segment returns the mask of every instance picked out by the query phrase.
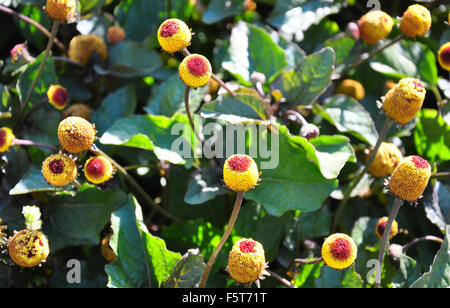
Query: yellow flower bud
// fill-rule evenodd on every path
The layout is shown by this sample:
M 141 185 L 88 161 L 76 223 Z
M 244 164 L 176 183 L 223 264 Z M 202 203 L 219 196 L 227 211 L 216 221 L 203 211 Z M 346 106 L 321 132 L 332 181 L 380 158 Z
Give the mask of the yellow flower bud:
M 104 183 L 110 179 L 113 173 L 114 169 L 110 161 L 106 157 L 102 156 L 95 156 L 97 157 L 92 157 L 86 161 L 84 168 L 84 173 L 86 177 L 91 183 L 98 184 Z
M 103 39 L 97 35 L 91 34 L 85 35 L 78 35 L 72 38 L 69 45 L 69 50 L 68 52 L 69 58 L 83 66 L 87 64 L 90 60 L 93 52 L 99 55 L 102 61 L 106 59 L 108 55 L 107 47 Z
M 411 78 L 404 78 L 397 84 L 393 88 L 389 90 L 383 99 L 382 106 L 387 116 L 397 123 L 406 124 L 414 118 L 422 106 L 425 97 L 426 91 L 423 85 L 419 80 Z
M 3 127 L 1 128 L 0 129 L 0 153 L 9 151 L 10 145 L 11 147 L 12 142 L 15 138 L 15 137 L 11 129 L 7 127 Z
M 192 54 L 185 57 L 179 66 L 179 76 L 185 85 L 195 88 L 201 87 L 207 84 L 210 79 L 212 71 L 210 63 L 207 58 L 201 55 L 196 54 Z
M 371 166 L 370 165 L 369 171 L 373 176 L 378 177 L 384 177 L 393 173 L 393 172 L 397 166 L 403 158 L 402 154 L 398 148 L 398 147 L 391 143 L 382 142 L 375 158 Z M 372 149 L 367 157 L 367 161 L 372 153 Z
M 47 92 L 47 95 L 49 103 L 56 108 L 56 109 L 61 110 L 65 108 L 68 102 L 69 98 L 67 91 L 65 88 L 59 85 L 51 85 Z
M 400 163 L 394 171 L 389 181 L 389 188 L 392 193 L 399 198 L 408 201 L 413 202 L 420 198 L 428 183 L 431 173 L 431 168 L 427 161 L 419 156 L 408 156 Z
M 107 38 L 110 43 L 114 44 L 121 41 L 125 39 L 126 35 L 124 29 L 119 26 L 112 26 L 108 28 L 107 33 Z
M 70 106 L 64 111 L 62 117 L 63 119 L 68 117 L 73 116 L 84 118 L 84 119 L 89 121 L 92 111 L 90 107 L 84 104 L 79 103 Z
M 178 19 L 173 18 L 165 21 L 159 26 L 157 37 L 160 44 L 164 51 L 170 53 L 174 53 L 183 49 L 189 46 L 191 41 L 192 35 L 190 30 L 186 24 L 182 21 Z
M 61 22 L 65 22 L 66 20 L 71 19 L 75 16 L 76 10 L 76 0 L 47 0 L 45 8 L 45 10 L 50 17 Z
M 223 176 L 225 184 L 227 187 L 235 191 L 247 191 L 251 189 L 256 186 L 259 180 L 259 174 L 258 169 L 256 164 L 252 158 L 246 155 L 237 154 L 239 155 L 232 155 L 225 161 L 223 169 Z
M 446 43 L 440 47 L 438 54 L 438 60 L 442 68 L 443 68 L 448 71 L 450 71 L 450 42 L 448 42 Z
M 58 138 L 61 144 L 65 150 L 71 153 L 76 154 L 89 150 L 96 138 L 96 133 L 95 126 L 84 119 L 80 117 L 68 117 L 60 122 L 58 129 Z
M 73 181 L 77 176 L 77 168 L 75 163 L 72 158 L 64 154 L 53 154 L 45 159 L 42 165 L 42 173 L 45 179 L 51 184 L 55 186 L 63 186 L 67 185 Z
M 332 268 L 339 270 L 347 268 L 351 266 L 354 262 L 356 258 L 357 254 L 357 247 L 353 239 L 347 235 L 340 233 L 336 233 L 326 238 L 322 246 L 322 257 L 326 265 Z
M 365 95 L 365 90 L 362 84 L 358 81 L 349 79 L 346 79 L 341 82 L 337 88 L 336 92 L 340 94 L 344 94 L 353 98 L 359 101 L 363 99 Z
M 404 13 L 401 20 L 400 26 L 400 30 L 406 35 L 410 37 L 424 36 L 429 30 L 431 26 L 432 20 L 430 11 L 425 7 L 419 4 L 415 4 L 408 7 L 408 8 Z
M 229 254 L 228 263 L 228 270 L 231 277 L 238 283 L 252 283 L 263 277 L 264 272 L 266 268 L 265 254 L 262 244 L 252 239 L 243 238 L 235 243 Z
M 375 44 L 389 35 L 391 32 L 394 24 L 392 19 L 389 15 L 382 11 L 370 11 L 364 15 L 359 19 L 357 23 L 359 28 L 360 34 L 361 39 L 365 42 L 369 44 Z
M 385 228 L 388 220 L 388 217 L 384 217 L 380 218 L 375 229 L 375 232 L 377 236 L 381 239 L 384 233 Z M 397 221 L 394 220 L 392 224 L 391 230 L 388 239 L 390 240 L 396 235 L 398 234 L 398 225 Z
M 8 246 L 9 254 L 13 261 L 18 265 L 24 267 L 33 267 L 38 265 L 42 262 L 46 260 L 50 251 L 48 241 L 44 234 L 40 232 L 35 230 L 25 229 L 15 234 L 8 242 Z

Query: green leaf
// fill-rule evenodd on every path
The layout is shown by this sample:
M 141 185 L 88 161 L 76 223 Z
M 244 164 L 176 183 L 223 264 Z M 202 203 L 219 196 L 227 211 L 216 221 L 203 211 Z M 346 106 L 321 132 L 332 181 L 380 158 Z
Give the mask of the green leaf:
M 98 132 L 98 135 L 101 135 L 114 124 L 115 121 L 123 117 L 129 116 L 133 114 L 137 104 L 136 93 L 135 87 L 131 85 L 123 87 L 109 94 L 102 102 L 99 108 L 92 113 L 91 118 L 91 122 L 95 123 L 95 127 Z
M 437 84 L 438 78 L 438 73 L 436 63 L 436 58 L 432 50 L 427 47 L 427 46 L 417 42 L 410 42 L 404 40 L 387 48 L 379 54 L 374 57 L 370 62 L 370 66 L 374 70 L 392 78 L 399 79 L 407 77 L 413 77 L 422 80 L 429 87 Z
M 174 74 L 164 82 L 159 85 L 152 87 L 152 94 L 147 102 L 147 106 L 143 109 L 148 113 L 154 115 L 163 115 L 169 117 L 173 116 L 176 113 L 185 113 L 185 106 L 184 102 L 185 94 L 185 86 L 179 77 L 178 73 Z M 204 96 L 209 88 L 205 87 L 195 89 L 191 89 L 189 93 L 189 104 L 191 111 L 195 111 L 203 100 Z
M 364 285 L 360 275 L 356 272 L 353 266 L 347 269 L 339 271 L 326 266 L 321 267 L 321 273 L 319 277 L 315 279 L 315 283 L 317 288 L 360 288 Z
M 392 282 L 394 288 L 407 288 L 415 281 L 420 277 L 420 272 L 419 267 L 415 260 L 405 254 L 401 254 L 399 261 L 399 266 L 397 275 L 394 276 Z
M 41 77 L 38 80 L 34 88 L 30 99 L 28 103 L 30 107 L 39 100 L 45 97 L 48 89 L 51 85 L 57 83 L 57 79 L 54 66 L 53 60 L 50 54 L 42 71 Z M 23 104 L 26 97 L 31 87 L 33 81 L 37 74 L 40 65 L 43 59 L 45 53 L 41 53 L 34 61 L 27 65 L 25 70 L 20 76 L 17 83 L 17 90 L 18 90 L 20 99 Z
M 274 89 L 279 89 L 287 100 L 287 102 L 290 106 L 303 105 L 312 105 L 317 99 L 328 87 L 331 83 L 331 76 L 333 72 L 335 57 L 333 49 L 327 47 L 302 59 L 297 69 L 285 72 L 279 76 L 277 78 L 271 86 Z
M 57 135 L 58 126 L 61 120 L 61 112 L 53 107 L 48 103 L 43 106 L 40 106 L 29 113 L 28 117 L 29 125 L 26 126 L 23 132 L 24 138 L 36 142 L 56 146 L 54 147 L 59 147 L 60 145 Z M 46 153 L 50 153 L 52 150 L 40 148 L 40 150 Z
M 158 54 L 147 44 L 143 44 L 135 41 L 126 40 L 115 44 L 109 49 L 108 62 L 108 67 L 105 69 L 98 65 L 95 65 L 95 70 L 101 75 L 111 75 L 122 78 L 131 78 L 147 76 L 162 66 L 162 62 Z
M 423 201 L 426 214 L 427 218 L 434 224 L 443 232 L 445 232 L 446 225 L 450 225 L 450 185 L 445 182 L 435 181 L 432 185 L 428 185 L 424 193 Z
M 157 287 L 168 278 L 181 255 L 167 250 L 164 240 L 151 235 L 143 222 L 143 218 L 141 208 L 134 197 L 128 196 L 125 203 L 111 215 L 111 226 L 114 234 L 111 239 L 110 245 L 116 255 L 115 261 L 105 266 L 105 270 L 108 275 L 108 286 L 117 288 L 146 287 Z
M 284 68 L 287 64 L 286 58 L 283 49 L 275 43 L 269 34 L 263 29 L 253 25 L 240 21 L 236 25 L 233 29 L 231 34 L 227 57 L 221 66 L 231 73 L 242 82 L 251 85 L 250 75 L 254 72 L 263 73 L 269 82 L 277 72 Z
M 23 37 L 25 41 L 28 41 L 28 43 L 37 47 L 41 50 L 45 49 L 48 39 L 43 33 L 34 26 L 27 22 L 23 20 L 18 18 L 13 18 L 18 27 L 20 33 Z M 24 15 L 30 18 L 40 24 L 46 29 L 50 30 L 52 22 L 52 20 L 40 6 L 27 5 L 22 7 L 22 8 L 19 12 Z
M 446 229 L 445 238 L 443 243 L 439 251 L 437 252 L 430 270 L 412 284 L 410 288 L 447 288 L 450 284 L 450 225 L 447 225 Z
M 9 192 L 10 195 L 16 195 L 25 194 L 33 192 L 44 191 L 57 191 L 61 190 L 61 188 L 48 184 L 43 175 L 40 168 L 33 166 L 30 169 L 23 177 Z
M 83 15 L 87 14 L 100 8 L 106 3 L 106 0 L 79 0 L 80 2 L 81 12 L 82 10 Z
M 265 104 L 258 96 L 251 92 L 247 93 L 241 93 L 234 96 L 227 94 L 220 96 L 212 102 L 205 105 L 201 110 L 202 117 L 207 118 L 212 118 L 222 120 L 232 124 L 251 123 L 257 123 L 267 120 L 265 112 Z
M 434 162 L 436 159 L 445 161 L 446 160 L 450 160 L 450 125 L 445 122 L 443 118 L 439 115 L 437 110 L 433 109 L 423 108 L 417 114 L 419 121 L 414 132 L 414 139 L 417 152 L 419 155 L 424 157 L 431 162 Z
M 197 288 L 201 280 L 204 271 L 206 267 L 203 258 L 198 249 L 189 249 L 186 254 L 184 254 L 175 266 L 170 276 L 167 280 L 164 285 L 165 288 Z
M 203 21 L 207 24 L 211 24 L 230 16 L 237 15 L 244 11 L 244 0 L 212 0 L 208 6 L 202 17 Z
M 202 168 L 201 171 L 196 171 L 192 174 L 188 184 L 188 188 L 184 197 L 184 201 L 189 204 L 201 204 L 209 200 L 213 199 L 217 196 L 226 193 L 226 189 L 221 181 L 222 174 L 219 169 L 215 167 L 209 168 Z
M 147 150 L 153 150 L 158 159 L 167 161 L 174 164 L 185 164 L 187 156 L 193 157 L 192 150 L 192 142 L 196 140 L 186 115 L 174 115 L 171 119 L 163 116 L 141 115 L 134 115 L 129 117 L 117 120 L 103 135 L 100 140 L 101 143 L 134 147 Z M 183 147 L 190 147 L 181 149 L 177 148 L 172 149 L 178 142 L 182 142 Z
M 259 156 L 256 160 L 260 167 L 260 171 L 262 171 L 261 182 L 256 188 L 247 192 L 246 197 L 255 201 L 263 205 L 268 212 L 273 215 L 280 216 L 285 212 L 291 209 L 301 210 L 306 212 L 319 209 L 322 203 L 330 194 L 337 185 L 337 180 L 327 179 L 323 176 L 316 164 L 310 162 L 306 152 L 301 145 L 296 142 L 296 138 L 302 137 L 291 137 L 286 126 L 278 126 L 279 133 L 273 133 L 269 135 L 264 132 L 258 138 L 250 133 L 250 138 L 255 143 L 258 141 L 267 144 L 271 144 L 270 138 L 275 138 L 274 134 L 278 134 L 279 141 L 272 145 L 271 154 L 278 154 L 278 161 L 274 160 L 275 155 L 271 156 L 272 163 L 279 162 L 276 166 L 269 165 L 263 166 L 264 161 Z
M 314 111 L 336 127 L 339 132 L 348 132 L 359 139 L 374 146 L 378 138 L 378 134 L 373 121 L 370 115 L 359 102 L 350 97 L 343 95 L 337 95 L 332 97 L 326 105 L 322 106 L 316 104 Z

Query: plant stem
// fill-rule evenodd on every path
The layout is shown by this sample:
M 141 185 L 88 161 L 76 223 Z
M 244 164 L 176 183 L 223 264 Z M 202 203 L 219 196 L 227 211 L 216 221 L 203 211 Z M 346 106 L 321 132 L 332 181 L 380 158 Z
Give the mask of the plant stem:
M 35 142 L 30 140 L 19 139 L 15 138 L 12 143 L 13 145 L 26 146 L 31 146 L 45 148 L 53 151 L 57 151 L 58 149 L 55 147 L 51 145 L 40 143 Z
M 211 73 L 211 78 L 215 80 L 217 82 L 228 92 L 233 96 L 236 96 L 236 93 L 232 90 L 219 78 L 213 73 Z M 191 54 L 188 50 L 189 49 L 185 48 L 181 50 L 181 51 L 184 56 L 187 56 Z
M 450 172 L 438 172 L 436 173 L 431 175 L 431 178 L 450 178 Z
M 151 207 L 157 211 L 162 215 L 172 220 L 177 223 L 182 223 L 182 221 L 177 217 L 163 208 L 157 205 L 156 203 L 142 188 L 134 179 L 133 177 L 129 175 L 127 171 L 119 164 L 110 157 L 105 153 L 99 149 L 94 145 L 93 145 L 90 150 L 93 154 L 97 155 L 101 155 L 105 157 L 110 160 L 114 167 L 123 175 L 125 179 L 141 196 Z
M 354 178 L 345 192 L 343 198 L 339 204 L 335 215 L 332 227 L 332 232 L 335 232 L 341 217 L 345 209 L 347 203 L 350 198 L 352 192 L 359 183 L 360 181 L 372 164 L 377 154 L 381 144 L 385 139 L 393 123 L 393 122 L 390 118 L 386 118 L 384 123 L 382 127 L 376 144 L 363 170 Z
M 440 115 L 442 115 L 442 108 L 445 104 L 445 99 L 444 101 L 437 86 L 435 84 L 431 89 L 435 96 L 437 101 L 438 112 L 438 116 L 437 117 Z
M 55 38 L 59 27 L 59 21 L 54 21 L 53 23 L 51 35 L 48 42 L 46 49 L 45 49 L 43 58 L 38 69 L 38 71 L 33 81 L 31 86 L 25 99 L 22 103 L 22 110 L 24 110 L 31 97 L 38 80 L 40 77 L 42 73 L 48 57 L 50 53 Z
M 397 215 L 400 208 L 403 203 L 402 199 L 396 197 L 393 205 L 390 212 L 387 223 L 386 223 L 385 227 L 381 241 L 380 246 L 378 257 L 379 270 L 381 271 L 386 249 L 388 244 L 388 238 L 391 231 L 392 226 L 393 222 Z M 374 286 L 376 288 L 380 288 L 381 283 L 380 278 L 381 280 L 381 273 L 377 273 L 378 281 L 376 280 Z
M 190 124 L 194 132 L 194 133 L 201 143 L 202 145 L 204 144 L 204 140 L 197 131 L 190 111 L 189 102 L 189 95 L 190 87 L 188 86 L 186 86 L 185 93 L 185 107 L 186 113 L 188 117 Z
M 402 247 L 403 252 L 405 252 L 412 246 L 417 243 L 421 241 L 432 241 L 440 243 L 443 243 L 443 239 L 435 236 L 430 235 L 426 235 L 428 236 L 425 236 L 417 238 L 406 244 Z
M 232 213 L 226 229 L 224 234 L 221 239 L 218 245 L 213 252 L 208 262 L 204 272 L 200 283 L 199 288 L 204 288 L 209 275 L 211 269 L 215 260 L 228 238 L 231 233 L 237 218 L 244 196 L 245 192 L 241 191 L 237 191 L 236 199 Z
M 323 258 L 321 257 L 316 259 L 311 260 L 305 259 L 299 259 L 301 258 L 294 259 L 295 264 L 296 263 L 303 264 L 307 264 L 307 265 L 311 264 L 315 264 L 323 262 Z
M 302 126 L 305 125 L 309 124 L 308 123 L 302 115 L 296 111 L 292 110 L 288 110 L 287 113 L 291 115 L 294 115 L 298 120 Z
M 45 35 L 50 38 L 51 38 L 51 33 L 44 27 L 40 24 L 34 20 L 9 8 L 2 5 L 0 5 L 0 11 L 4 11 L 3 12 L 17 17 L 34 26 Z M 51 40 L 55 42 L 55 43 L 61 50 L 65 52 L 66 50 L 65 46 L 55 37 Z
M 288 280 L 284 278 L 272 271 L 266 269 L 266 270 L 270 275 L 271 276 L 279 281 L 286 286 L 290 288 L 297 288 L 292 284 L 288 281 Z

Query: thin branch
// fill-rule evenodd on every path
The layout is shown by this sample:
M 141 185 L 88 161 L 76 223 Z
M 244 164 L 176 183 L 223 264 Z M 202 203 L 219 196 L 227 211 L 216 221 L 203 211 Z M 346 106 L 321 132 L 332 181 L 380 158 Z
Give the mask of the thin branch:
M 188 117 L 190 124 L 194 132 L 194 133 L 201 143 L 202 145 L 204 144 L 204 140 L 200 135 L 196 129 L 195 126 L 191 113 L 189 103 L 189 97 L 190 87 L 188 86 L 186 86 L 185 93 L 185 107 L 186 113 Z
M 228 238 L 231 233 L 237 218 L 244 196 L 245 192 L 241 191 L 237 191 L 236 200 L 234 206 L 233 211 L 224 234 L 221 239 L 219 243 L 213 252 L 208 262 L 204 272 L 200 283 L 199 288 L 204 288 L 210 272 L 215 260 Z
M 406 244 L 402 247 L 403 252 L 405 252 L 411 247 L 415 244 L 421 241 L 432 241 L 437 242 L 442 244 L 443 243 L 443 239 L 435 236 L 430 235 L 426 235 L 428 236 L 425 236 L 417 238 Z
M 274 272 L 266 269 L 266 270 L 270 275 L 271 276 L 276 279 L 280 281 L 281 283 L 290 288 L 296 288 L 295 285 L 291 284 L 288 280 L 280 276 Z
M 17 17 L 34 26 L 45 35 L 50 38 L 51 38 L 51 33 L 44 27 L 40 24 L 34 20 L 9 8 L 2 5 L 0 5 L 0 11 L 4 11 L 3 12 Z M 66 50 L 65 46 L 55 37 L 53 39 L 55 43 L 61 50 L 65 52 Z
M 302 115 L 296 111 L 292 110 L 288 110 L 287 113 L 291 115 L 295 116 L 302 126 L 305 125 L 309 124 L 308 123 Z
M 51 145 L 40 143 L 35 142 L 30 140 L 19 139 L 15 138 L 12 143 L 13 145 L 24 146 L 31 146 L 45 148 L 53 151 L 57 151 L 58 149 L 55 147 Z
M 450 172 L 438 172 L 436 173 L 431 175 L 431 178 L 450 178 Z
M 323 258 L 321 256 L 320 258 L 314 259 L 299 259 L 301 258 L 294 259 L 294 262 L 300 264 L 307 264 L 305 265 L 313 264 L 317 264 L 323 262 Z

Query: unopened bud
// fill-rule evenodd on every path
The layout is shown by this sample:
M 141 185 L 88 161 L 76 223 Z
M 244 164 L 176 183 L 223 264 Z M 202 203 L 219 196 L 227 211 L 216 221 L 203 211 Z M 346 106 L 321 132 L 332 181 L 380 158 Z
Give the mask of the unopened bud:
M 320 135 L 320 128 L 315 125 L 310 123 L 306 123 L 308 124 L 303 125 L 300 131 L 300 136 L 301 136 L 309 140 L 317 137 Z
M 358 25 L 354 22 L 350 22 L 347 24 L 346 31 L 347 36 L 348 36 L 356 40 L 359 40 L 360 38 L 360 33 Z

